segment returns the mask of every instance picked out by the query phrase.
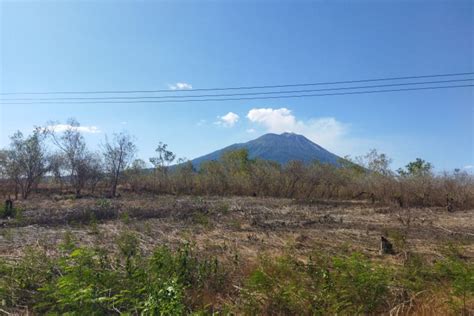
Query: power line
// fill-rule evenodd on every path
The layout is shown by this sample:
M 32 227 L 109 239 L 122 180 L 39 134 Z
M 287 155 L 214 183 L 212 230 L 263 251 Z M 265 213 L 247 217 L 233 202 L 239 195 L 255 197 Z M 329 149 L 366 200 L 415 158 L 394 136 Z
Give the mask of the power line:
M 0 93 L 0 95 L 43 95 L 66 94 L 109 94 L 116 93 L 114 94 L 141 93 L 186 93 L 192 91 L 214 91 L 237 90 L 263 89 L 297 87 L 312 86 L 324 85 L 347 84 L 368 82 L 387 81 L 398 80 L 419 79 L 426 78 L 445 77 L 470 75 L 474 74 L 474 72 L 467 72 L 463 73 L 452 73 L 442 74 L 422 75 L 412 76 L 380 78 L 371 79 L 353 80 L 341 81 L 325 82 L 307 83 L 293 84 L 273 85 L 251 86 L 230 87 L 218 88 L 202 88 L 186 90 L 171 90 L 167 89 L 155 90 L 113 90 L 105 91 L 107 90 L 87 91 L 66 91 L 44 92 L 12 92 Z
M 326 88 L 320 89 L 291 90 L 283 91 L 254 92 L 223 94 L 212 94 L 190 95 L 155 96 L 144 96 L 122 97 L 116 97 L 112 96 L 106 97 L 70 97 L 48 98 L 16 98 L 0 99 L 1 102 L 16 101 L 40 101 L 73 100 L 130 100 L 153 99 L 174 99 L 191 98 L 214 97 L 246 96 L 255 95 L 270 95 L 277 94 L 300 93 L 346 90 L 363 89 L 388 87 L 399 86 L 424 85 L 429 84 L 449 83 L 458 82 L 474 81 L 474 78 L 469 78 L 467 79 L 458 79 L 446 80 L 432 81 L 414 82 L 378 85 L 354 86 L 350 87 Z
M 228 101 L 247 100 L 277 99 L 313 97 L 348 95 L 382 93 L 407 91 L 428 90 L 474 87 L 474 83 L 469 85 L 455 85 L 447 86 L 425 87 L 412 88 L 390 89 L 380 90 L 358 91 L 320 94 L 306 94 L 290 95 L 276 96 L 254 97 L 224 98 L 198 99 L 190 99 L 184 100 L 180 99 L 176 100 L 147 100 L 125 101 L 86 101 L 64 102 L 27 102 L 5 103 L 1 103 L 8 105 L 44 104 L 117 104 L 127 104 L 150 103 L 171 103 L 194 102 Z

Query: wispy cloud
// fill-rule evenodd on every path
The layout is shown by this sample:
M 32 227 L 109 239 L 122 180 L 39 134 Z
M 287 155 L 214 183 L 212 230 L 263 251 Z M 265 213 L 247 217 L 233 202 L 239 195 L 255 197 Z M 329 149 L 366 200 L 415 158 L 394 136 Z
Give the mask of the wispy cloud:
M 473 169 L 474 167 L 474 165 L 467 165 L 462 168 L 466 169 Z
M 54 124 L 56 125 L 51 125 L 47 126 L 47 129 L 52 130 L 56 132 L 63 132 L 69 129 L 77 130 L 78 131 L 84 133 L 93 133 L 91 134 L 99 133 L 101 132 L 99 128 L 96 126 L 74 126 L 67 124 Z
M 168 86 L 170 90 L 190 90 L 192 89 L 192 85 L 188 83 L 183 82 L 179 82 L 174 84 L 169 84 Z
M 226 127 L 232 127 L 237 123 L 239 119 L 239 115 L 236 115 L 238 114 L 232 112 L 228 112 L 226 115 L 222 116 L 218 116 L 218 121 L 215 122 L 215 124 L 220 125 Z

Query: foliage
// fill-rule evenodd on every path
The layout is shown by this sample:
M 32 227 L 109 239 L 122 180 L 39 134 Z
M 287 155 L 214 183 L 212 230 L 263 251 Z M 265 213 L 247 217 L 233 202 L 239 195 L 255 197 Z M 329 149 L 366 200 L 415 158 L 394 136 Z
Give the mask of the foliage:
M 37 127 L 30 136 L 25 138 L 21 132 L 17 131 L 11 138 L 11 142 L 10 149 L 4 152 L 4 156 L 0 160 L 2 172 L 8 178 L 15 184 L 15 195 L 20 189 L 22 198 L 26 199 L 29 195 L 31 191 L 39 182 L 41 178 L 47 171 L 47 165 L 46 150 L 44 144 L 44 133 Z
M 347 257 L 341 257 L 337 256 L 333 258 L 320 257 L 315 260 L 311 258 L 309 263 L 305 264 L 290 257 L 285 257 L 275 262 L 264 258 L 261 266 L 250 275 L 243 292 L 246 312 L 252 314 L 348 314 L 365 314 L 375 312 L 382 307 L 387 296 L 390 275 L 388 271 L 371 263 L 358 254 Z
M 435 267 L 441 279 L 448 282 L 450 286 L 452 295 L 450 299 L 450 302 L 456 310 L 461 311 L 462 314 L 468 314 L 467 305 L 468 299 L 472 299 L 474 296 L 474 263 L 463 260 L 460 250 L 450 245 L 447 250 L 447 256 L 446 260 L 437 262 Z
M 259 159 L 251 159 L 246 148 L 224 152 L 218 160 L 203 162 L 197 170 L 190 161 L 179 159 L 177 165 L 171 166 L 177 155 L 168 149 L 168 145 L 160 142 L 156 149 L 157 156 L 149 159 L 154 168 L 152 173 L 143 160 L 137 159 L 129 166 L 136 150 L 132 137 L 127 134 L 116 134 L 111 142 L 106 139 L 101 155 L 88 151 L 79 122 L 71 119 L 65 124 L 49 124 L 47 128 L 39 129 L 31 136 L 24 140 L 18 133 L 13 136 L 11 150 L 0 150 L 0 190 L 6 195 L 23 191 L 25 198 L 32 189 L 39 185 L 47 170 L 53 177 L 43 180 L 50 188 L 73 189 L 78 198 L 85 189 L 95 195 L 96 188 L 107 189 L 110 196 L 116 196 L 117 190 L 130 188 L 137 193 L 150 192 L 168 194 L 263 196 L 283 197 L 312 201 L 321 199 L 341 200 L 362 199 L 387 205 L 395 203 L 400 207 L 429 206 L 445 207 L 450 211 L 474 207 L 474 176 L 459 169 L 441 174 L 434 174 L 432 164 L 420 158 L 408 164 L 396 173 L 390 168 L 391 160 L 387 155 L 374 149 L 366 155 L 352 159 L 348 157 L 339 160 L 337 165 L 326 164 L 315 161 L 310 164 L 292 160 L 285 164 Z M 60 151 L 46 157 L 43 153 L 43 137 L 45 130 Z M 29 161 L 42 162 L 37 164 L 14 163 L 14 157 L 30 157 Z M 30 170 L 27 165 L 36 167 Z
M 433 168 L 432 164 L 420 158 L 418 158 L 414 161 L 409 163 L 405 166 L 405 170 L 400 168 L 397 172 L 402 176 L 422 176 L 429 175 Z
M 12 218 L 21 219 L 23 211 L 25 210 L 20 207 L 13 207 L 13 209 L 7 211 L 7 210 L 5 205 L 0 205 L 0 218 L 8 218 L 8 217 Z
M 229 263 L 225 266 L 215 258 L 198 256 L 190 244 L 185 244 L 175 250 L 163 246 L 156 248 L 150 256 L 145 256 L 140 249 L 140 241 L 134 233 L 127 231 L 117 238 L 117 252 L 97 247 L 77 247 L 72 234 L 67 232 L 56 257 L 47 256 L 44 250 L 29 248 L 21 259 L 14 261 L 0 260 L 0 300 L 7 311 L 23 306 L 31 307 L 39 314 L 99 315 L 108 314 L 176 315 L 192 314 L 201 315 L 209 314 L 213 307 L 205 304 L 206 298 L 225 295 L 234 297 L 222 309 L 234 314 L 301 315 L 354 314 L 383 314 L 421 292 L 430 293 L 435 297 L 441 291 L 449 294 L 449 302 L 454 313 L 467 315 L 472 309 L 474 289 L 473 284 L 473 263 L 463 259 L 458 249 L 450 248 L 445 257 L 432 264 L 419 256 L 410 256 L 403 267 L 385 267 L 357 253 L 350 255 L 341 254 L 332 256 L 315 253 L 307 258 L 297 258 L 289 254 L 279 257 L 261 256 L 257 266 L 251 269 L 239 262 Z M 234 287 L 227 287 L 229 283 L 242 285 L 237 293 Z M 239 277 L 231 280 L 231 276 L 239 266 Z
M 19 262 L 0 261 L 0 299 L 6 307 L 31 306 L 40 314 L 100 315 L 117 313 L 155 315 L 184 315 L 195 302 L 186 299 L 186 289 L 212 289 L 218 292 L 224 281 L 224 273 L 220 271 L 218 261 L 198 258 L 188 244 L 175 251 L 165 247 L 157 248 L 151 257 L 143 257 L 139 249 L 139 242 L 135 235 L 127 231 L 117 238 L 118 255 L 104 249 L 87 247 L 76 247 L 70 233 L 66 234 L 64 243 L 60 247 L 60 256 L 53 258 L 48 257 L 44 251 L 30 249 Z

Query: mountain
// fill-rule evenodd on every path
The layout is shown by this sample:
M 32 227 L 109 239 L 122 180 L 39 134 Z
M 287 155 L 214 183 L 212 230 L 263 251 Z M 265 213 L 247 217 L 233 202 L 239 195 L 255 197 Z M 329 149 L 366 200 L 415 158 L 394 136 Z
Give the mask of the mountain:
M 245 143 L 237 143 L 203 156 L 197 158 L 191 161 L 194 167 L 198 168 L 203 161 L 218 160 L 224 152 L 234 150 L 245 148 L 248 150 L 250 159 L 258 158 L 275 161 L 281 164 L 294 160 L 299 160 L 308 163 L 316 160 L 322 163 L 327 163 L 335 165 L 339 165 L 339 161 L 340 157 L 332 153 L 301 135 L 290 133 L 276 134 L 270 133 Z

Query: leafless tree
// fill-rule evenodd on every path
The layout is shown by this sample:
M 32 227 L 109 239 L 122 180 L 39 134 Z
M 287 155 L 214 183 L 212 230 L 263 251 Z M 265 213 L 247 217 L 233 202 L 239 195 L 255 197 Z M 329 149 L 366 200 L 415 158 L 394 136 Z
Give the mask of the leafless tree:
M 77 196 L 81 196 L 81 191 L 86 183 L 88 174 L 88 163 L 91 155 L 87 150 L 85 141 L 83 136 L 79 130 L 80 124 L 74 119 L 69 119 L 63 132 L 59 131 L 54 127 L 54 124 L 49 124 L 50 126 L 45 129 L 52 139 L 54 144 L 62 151 L 66 163 L 66 167 L 69 172 L 69 178 Z
M 136 152 L 136 147 L 133 141 L 131 136 L 126 133 L 120 133 L 118 134 L 114 134 L 113 140 L 110 142 L 107 138 L 105 143 L 103 152 L 105 160 L 105 167 L 108 174 L 110 178 L 111 186 L 111 196 L 114 197 L 116 196 L 116 191 L 119 180 L 124 169 L 126 168 L 133 158 Z

